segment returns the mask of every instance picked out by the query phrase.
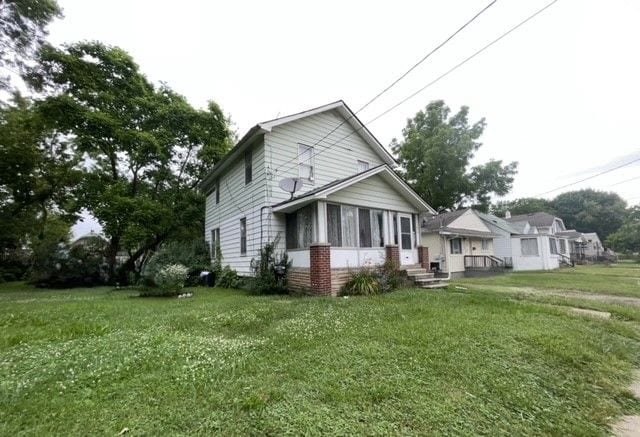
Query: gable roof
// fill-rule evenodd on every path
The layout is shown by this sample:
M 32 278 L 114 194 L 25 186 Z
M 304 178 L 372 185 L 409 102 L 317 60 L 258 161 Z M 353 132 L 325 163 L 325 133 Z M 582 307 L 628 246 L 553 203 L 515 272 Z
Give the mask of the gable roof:
M 485 222 L 511 234 L 521 234 L 520 230 L 513 225 L 502 218 L 496 216 L 492 214 L 483 213 L 481 212 L 477 212 L 478 216 Z
M 313 201 L 326 199 L 327 196 L 375 175 L 381 175 L 408 200 L 418 209 L 422 211 L 427 211 L 435 214 L 436 212 L 400 177 L 386 164 L 382 164 L 360 173 L 344 178 L 333 181 L 323 186 L 311 190 L 289 200 L 277 204 L 273 206 L 273 212 L 287 212 L 295 210 Z
M 207 190 L 212 186 L 215 179 L 220 173 L 232 163 L 253 143 L 260 137 L 266 133 L 271 132 L 273 128 L 291 122 L 325 112 L 335 110 L 340 113 L 345 120 L 343 123 L 350 125 L 363 139 L 382 159 L 387 165 L 394 166 L 398 163 L 389 152 L 373 135 L 342 99 L 328 104 L 294 114 L 258 123 L 249 130 L 238 142 L 213 168 L 200 184 L 200 189 Z
M 539 227 L 548 227 L 552 226 L 554 221 L 557 218 L 553 215 L 545 212 L 538 212 L 536 213 L 517 215 L 504 219 L 510 223 L 523 222 L 528 221 L 532 226 Z
M 497 235 L 489 231 L 481 231 L 473 229 L 454 228 L 449 225 L 453 224 L 460 217 L 470 211 L 477 216 L 480 216 L 478 212 L 470 208 L 464 208 L 466 209 L 457 210 L 439 214 L 439 215 L 424 220 L 422 226 L 422 231 L 428 233 L 451 234 L 467 236 L 492 237 L 497 237 Z

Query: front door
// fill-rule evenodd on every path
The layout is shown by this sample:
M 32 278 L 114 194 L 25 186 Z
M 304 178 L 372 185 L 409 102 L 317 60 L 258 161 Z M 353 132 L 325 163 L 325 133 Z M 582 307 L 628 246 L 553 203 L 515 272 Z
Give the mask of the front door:
M 399 226 L 400 244 L 400 261 L 401 265 L 409 265 L 414 263 L 414 253 L 413 249 L 414 243 L 413 222 L 411 214 L 398 214 L 399 221 L 398 226 Z

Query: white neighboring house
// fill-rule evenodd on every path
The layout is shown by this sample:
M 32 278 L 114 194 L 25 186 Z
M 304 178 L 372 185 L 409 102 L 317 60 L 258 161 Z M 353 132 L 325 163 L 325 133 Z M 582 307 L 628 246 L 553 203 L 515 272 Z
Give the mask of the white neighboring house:
M 605 249 L 597 233 L 594 232 L 590 233 L 584 233 L 582 234 L 585 240 L 584 255 L 589 258 L 597 259 L 605 254 Z
M 444 213 L 424 220 L 422 224 L 422 246 L 428 248 L 431 268 L 443 272 L 450 273 L 452 277 L 459 277 L 478 272 L 492 271 L 504 268 L 504 261 L 494 255 L 494 239 L 499 236 L 491 232 L 480 217 L 477 211 L 468 208 Z
M 494 240 L 494 250 L 495 256 L 504 260 L 506 266 L 512 267 L 514 271 L 535 270 L 550 270 L 559 268 L 561 264 L 569 265 L 569 254 L 570 248 L 566 238 L 555 234 L 565 227 L 561 220 L 545 213 L 541 213 L 524 216 L 516 216 L 512 217 L 508 214 L 504 219 L 491 214 L 477 213 L 491 232 L 499 236 Z
M 342 100 L 313 109 L 257 124 L 246 133 L 238 143 L 211 171 L 200 186 L 206 194 L 205 238 L 212 247 L 219 241 L 224 265 L 228 265 L 243 275 L 251 275 L 251 260 L 257 257 L 260 248 L 279 237 L 279 250 L 286 251 L 293 263 L 289 276 L 289 286 L 312 291 L 317 294 L 335 294 L 346 279 L 348 269 L 382 263 L 387 257 L 403 265 L 414 265 L 419 262 L 418 247 L 420 241 L 419 216 L 436 212 L 393 171 L 396 165 L 394 158 L 359 120 Z M 283 178 L 302 178 L 304 187 L 293 195 L 278 187 Z M 419 260 L 428 265 L 428 258 Z

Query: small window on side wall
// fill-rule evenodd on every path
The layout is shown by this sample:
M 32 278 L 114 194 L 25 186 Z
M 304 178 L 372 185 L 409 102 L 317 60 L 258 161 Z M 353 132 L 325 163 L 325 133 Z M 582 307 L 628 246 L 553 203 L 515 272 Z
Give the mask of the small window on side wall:
M 247 237 L 246 218 L 242 218 L 241 220 L 240 218 L 240 251 L 241 255 L 245 255 L 247 251 Z
M 462 242 L 461 238 L 455 238 L 450 240 L 450 253 L 453 254 L 462 254 Z
M 220 187 L 219 178 L 215 183 L 215 204 L 219 204 L 220 200 Z
M 245 184 L 249 184 L 252 180 L 252 151 L 248 149 L 245 153 L 244 157 L 245 163 Z
M 211 230 L 211 260 L 215 260 L 218 254 L 218 250 L 217 250 L 219 243 L 220 245 L 219 238 L 219 228 L 216 228 Z

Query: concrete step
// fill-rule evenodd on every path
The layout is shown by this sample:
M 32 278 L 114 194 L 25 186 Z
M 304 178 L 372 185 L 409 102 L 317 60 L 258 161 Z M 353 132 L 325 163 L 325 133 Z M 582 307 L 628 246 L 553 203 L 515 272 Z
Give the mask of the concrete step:
M 405 270 L 418 269 L 422 268 L 420 264 L 412 264 L 410 265 L 401 265 L 399 268 L 399 270 Z
M 421 268 L 414 268 L 410 269 L 407 269 L 406 272 L 407 276 L 413 276 L 421 274 L 426 274 L 428 273 L 427 269 Z
M 434 277 L 434 273 L 430 272 L 425 272 L 427 273 L 420 273 L 416 274 L 408 275 L 410 279 L 416 280 L 428 278 L 432 278 Z
M 415 284 L 430 283 L 441 282 L 442 280 L 442 278 L 437 278 L 432 277 L 428 278 L 419 278 L 414 280 Z

